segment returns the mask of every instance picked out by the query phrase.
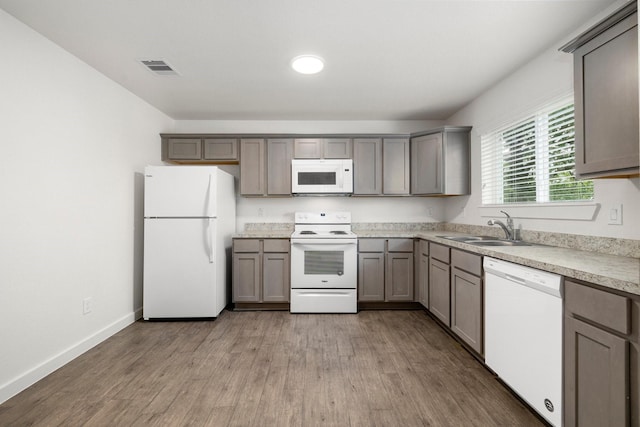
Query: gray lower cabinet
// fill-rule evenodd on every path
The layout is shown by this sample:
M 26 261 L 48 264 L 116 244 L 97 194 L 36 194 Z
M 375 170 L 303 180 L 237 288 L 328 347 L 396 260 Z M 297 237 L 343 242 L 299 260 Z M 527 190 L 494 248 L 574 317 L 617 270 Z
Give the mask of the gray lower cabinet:
M 410 192 L 410 146 L 408 138 L 383 138 L 383 172 L 382 176 L 383 182 L 383 194 L 390 195 L 408 195 Z
M 414 301 L 414 283 L 413 272 L 414 268 L 413 239 L 383 239 L 365 238 L 359 239 L 358 270 L 358 300 L 364 302 L 407 302 Z
M 450 326 L 450 264 L 450 248 L 446 246 L 434 243 L 429 243 L 429 311 L 447 326 Z
M 451 259 L 451 301 L 450 324 L 451 330 L 472 349 L 479 354 L 483 355 L 483 291 L 482 268 L 482 256 L 452 248 L 450 253 Z
M 470 194 L 470 127 L 454 127 L 448 126 L 411 137 L 411 195 L 463 195 Z
M 183 134 L 162 134 L 162 160 L 177 162 L 194 163 L 237 163 L 239 159 L 239 152 L 238 147 L 239 143 L 237 138 L 226 138 L 203 135 Z
M 241 139 L 240 144 L 240 193 L 244 196 L 291 196 L 291 163 L 293 144 L 293 139 L 268 139 L 254 138 L 252 139 Z
M 576 175 L 582 178 L 637 176 L 640 171 L 638 77 L 638 51 L 637 4 L 634 0 L 562 48 L 565 52 L 572 52 L 574 56 L 575 142 Z
M 429 241 L 421 239 L 416 241 L 414 255 L 415 263 L 416 297 L 416 301 L 420 302 L 427 310 L 429 306 Z
M 565 279 L 564 374 L 564 425 L 568 427 L 613 426 L 640 426 L 639 384 L 640 380 L 640 300 L 637 296 L 614 293 L 596 288 L 589 284 Z
M 284 303 L 289 302 L 290 288 L 290 239 L 233 239 L 233 303 L 262 303 L 273 302 Z
M 294 140 L 294 158 L 299 159 L 319 159 L 323 158 L 330 159 L 348 159 L 352 158 L 352 140 L 349 138 L 298 138 Z
M 354 195 L 382 195 L 382 139 L 378 138 L 355 138 L 353 142 Z

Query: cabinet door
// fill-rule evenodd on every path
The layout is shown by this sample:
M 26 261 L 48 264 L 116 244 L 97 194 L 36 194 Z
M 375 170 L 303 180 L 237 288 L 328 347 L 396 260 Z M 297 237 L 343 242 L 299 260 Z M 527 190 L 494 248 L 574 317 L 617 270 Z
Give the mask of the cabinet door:
M 385 295 L 386 301 L 414 301 L 413 252 L 403 252 L 401 253 L 388 253 L 386 257 L 385 280 Z
M 579 48 L 574 52 L 575 98 L 575 140 L 576 174 L 587 176 L 615 176 L 614 172 L 631 168 L 638 172 L 639 158 L 638 52 L 637 14 L 633 14 Z
M 377 138 L 363 138 L 354 140 L 353 154 L 354 168 L 354 195 L 378 195 L 382 194 L 382 140 Z
M 565 427 L 628 426 L 628 421 L 629 375 L 628 371 L 629 361 L 628 342 L 622 338 L 571 317 L 565 317 L 565 382 L 564 387 L 565 393 L 564 423 Z
M 260 283 L 261 285 L 260 263 L 261 257 L 259 253 L 234 253 L 233 260 L 233 302 L 260 302 Z
M 170 138 L 168 141 L 168 158 L 171 160 L 200 160 L 202 153 L 202 142 L 200 138 Z
M 411 162 L 411 194 L 439 194 L 443 192 L 443 162 L 442 153 L 443 137 L 442 133 L 436 133 L 419 137 L 412 139 L 411 144 L 412 155 Z
M 352 158 L 352 140 L 348 138 L 330 138 L 323 140 L 323 157 L 329 159 L 348 159 Z
M 290 288 L 290 261 L 288 253 L 265 253 L 263 256 L 263 302 L 289 302 Z
M 262 139 L 241 139 L 240 162 L 240 191 L 241 195 L 254 196 L 259 196 L 264 195 L 266 190 L 265 181 L 265 141 Z
M 301 138 L 294 140 L 294 158 L 299 159 L 318 159 L 322 157 L 322 139 L 314 138 Z
M 384 301 L 385 296 L 384 281 L 384 253 L 360 253 L 358 256 L 358 285 L 359 301 Z
M 286 196 L 291 195 L 291 169 L 292 149 L 293 141 L 290 139 L 269 139 L 267 142 L 267 195 L 279 195 Z
M 229 161 L 238 160 L 238 140 L 233 138 L 217 138 L 213 139 L 204 139 L 204 160 L 222 160 Z
M 409 194 L 410 186 L 409 139 L 391 139 L 383 139 L 383 193 L 396 195 L 405 194 Z
M 441 262 L 430 257 L 429 272 L 429 310 L 446 325 L 450 327 L 450 274 L 449 265 Z
M 482 300 L 482 282 L 481 278 L 460 270 L 455 267 L 451 269 L 451 329 L 465 342 L 474 350 L 479 354 L 483 354 L 483 323 Z

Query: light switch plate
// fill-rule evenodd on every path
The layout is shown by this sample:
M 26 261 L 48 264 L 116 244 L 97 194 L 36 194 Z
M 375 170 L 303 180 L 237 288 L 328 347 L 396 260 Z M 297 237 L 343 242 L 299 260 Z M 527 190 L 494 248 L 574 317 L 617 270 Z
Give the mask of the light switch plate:
M 609 209 L 608 224 L 613 225 L 622 225 L 622 203 L 619 203 L 612 205 Z

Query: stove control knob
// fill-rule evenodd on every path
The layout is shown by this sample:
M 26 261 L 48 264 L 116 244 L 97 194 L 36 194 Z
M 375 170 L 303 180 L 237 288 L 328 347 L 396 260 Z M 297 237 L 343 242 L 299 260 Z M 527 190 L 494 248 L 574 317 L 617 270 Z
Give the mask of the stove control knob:
M 337 274 L 338 276 L 342 276 L 343 275 L 343 271 L 338 271 Z

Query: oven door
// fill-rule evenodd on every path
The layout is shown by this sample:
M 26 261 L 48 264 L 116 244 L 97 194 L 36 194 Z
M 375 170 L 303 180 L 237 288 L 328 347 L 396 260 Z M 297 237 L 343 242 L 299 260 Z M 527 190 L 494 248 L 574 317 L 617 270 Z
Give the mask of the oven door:
M 298 240 L 292 239 L 291 248 L 291 285 L 292 289 L 300 288 L 305 289 L 355 289 L 357 284 L 357 239 L 302 239 Z

